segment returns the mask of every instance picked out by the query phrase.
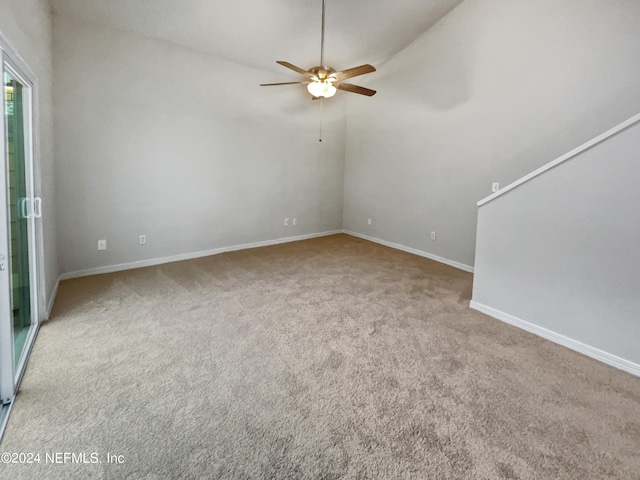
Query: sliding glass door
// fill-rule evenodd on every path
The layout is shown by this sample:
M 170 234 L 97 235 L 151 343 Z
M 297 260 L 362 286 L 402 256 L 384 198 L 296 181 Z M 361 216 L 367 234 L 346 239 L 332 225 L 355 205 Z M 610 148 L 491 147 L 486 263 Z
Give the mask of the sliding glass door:
M 24 124 L 23 97 L 23 85 L 9 74 L 5 72 L 5 105 L 6 157 L 8 180 L 8 210 L 10 249 L 11 313 L 13 322 L 14 365 L 17 365 L 23 351 L 31 322 L 29 258 L 29 222 L 27 188 L 28 184 L 25 165 Z
M 29 351 L 38 327 L 38 276 L 35 235 L 35 221 L 39 216 L 40 202 L 34 195 L 32 128 L 32 83 L 7 56 L 3 50 L 2 55 L 2 118 L 0 122 L 3 137 L 0 146 L 2 165 L 0 174 L 0 274 L 0 405 L 6 405 L 12 401 L 25 368 Z

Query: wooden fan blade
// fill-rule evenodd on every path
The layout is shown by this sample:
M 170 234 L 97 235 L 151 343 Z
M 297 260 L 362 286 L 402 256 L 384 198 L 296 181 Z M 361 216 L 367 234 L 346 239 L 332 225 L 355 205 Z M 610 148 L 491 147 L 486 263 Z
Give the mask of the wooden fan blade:
M 345 79 L 365 74 L 374 72 L 377 70 L 372 65 L 367 64 L 347 69 L 336 73 L 337 77 L 341 79 Z
M 313 75 L 306 71 L 290 63 L 283 61 L 276 61 L 276 63 L 277 63 L 296 72 L 308 77 L 311 78 Z
M 280 83 L 274 83 L 264 84 L 260 84 L 260 86 L 271 86 L 286 85 L 299 84 L 303 84 L 307 82 L 282 82 Z
M 372 96 L 376 94 L 376 91 L 371 89 L 346 83 L 341 83 L 337 85 L 338 89 L 350 92 L 368 96 Z

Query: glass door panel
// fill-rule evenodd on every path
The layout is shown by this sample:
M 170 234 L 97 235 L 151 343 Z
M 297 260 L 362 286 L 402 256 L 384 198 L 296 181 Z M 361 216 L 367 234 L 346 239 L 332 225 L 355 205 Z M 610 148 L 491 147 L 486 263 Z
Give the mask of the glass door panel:
M 28 181 L 26 172 L 24 115 L 23 102 L 23 85 L 6 72 L 4 76 L 5 94 L 5 164 L 7 179 L 7 210 L 9 237 L 9 278 L 11 293 L 10 304 L 12 320 L 14 351 L 14 366 L 17 366 L 26 342 L 31 322 L 30 276 L 29 261 L 29 224 Z
M 40 279 L 38 258 L 41 254 L 41 244 L 38 240 L 36 219 L 41 217 L 41 201 L 35 197 L 33 131 L 33 80 L 29 69 L 20 59 L 7 52 L 7 44 L 0 34 L 0 90 L 2 97 L 0 101 L 0 440 L 3 433 L 12 403 L 25 370 L 29 355 L 39 327 L 39 315 L 41 302 L 39 284 Z

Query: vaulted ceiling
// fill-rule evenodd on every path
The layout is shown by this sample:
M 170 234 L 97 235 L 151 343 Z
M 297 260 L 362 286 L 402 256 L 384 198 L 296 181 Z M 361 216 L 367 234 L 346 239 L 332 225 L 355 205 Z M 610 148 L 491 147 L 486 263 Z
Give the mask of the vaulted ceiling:
M 54 14 L 74 17 L 152 38 L 171 42 L 190 49 L 208 53 L 243 64 L 279 72 L 283 69 L 275 64 L 275 60 L 285 60 L 305 68 L 319 64 L 322 0 L 64 0 L 51 0 Z M 404 48 L 459 4 L 463 0 L 401 0 L 397 2 L 386 0 L 327 0 L 325 63 L 340 69 L 367 63 L 378 65 Z

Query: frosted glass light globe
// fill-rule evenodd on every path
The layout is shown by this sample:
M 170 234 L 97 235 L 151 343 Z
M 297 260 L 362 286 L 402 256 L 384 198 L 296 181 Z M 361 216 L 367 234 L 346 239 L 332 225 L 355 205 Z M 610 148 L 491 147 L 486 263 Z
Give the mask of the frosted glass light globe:
M 308 91 L 312 96 L 320 98 L 329 98 L 335 95 L 337 91 L 336 87 L 333 86 L 332 82 L 324 80 L 326 81 L 314 81 L 308 84 L 307 87 Z

